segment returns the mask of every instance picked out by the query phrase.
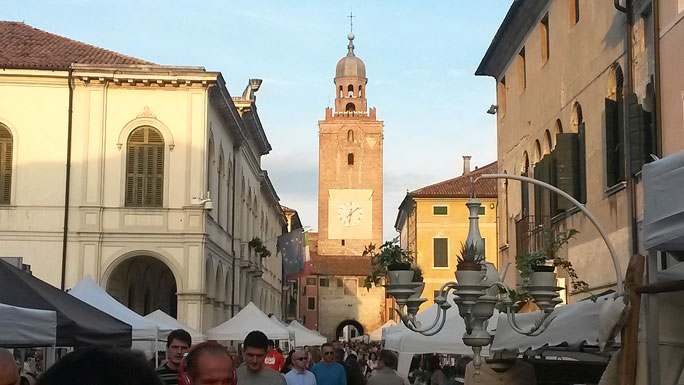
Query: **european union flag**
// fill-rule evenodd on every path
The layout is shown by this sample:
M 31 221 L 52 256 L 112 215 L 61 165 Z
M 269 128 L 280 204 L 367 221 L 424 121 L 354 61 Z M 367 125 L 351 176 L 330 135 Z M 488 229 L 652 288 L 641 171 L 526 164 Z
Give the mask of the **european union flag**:
M 306 244 L 305 239 L 305 234 L 303 229 L 297 229 L 278 237 L 277 246 L 283 258 L 283 274 L 288 275 L 297 273 L 303 271 L 305 258 L 305 248 Z

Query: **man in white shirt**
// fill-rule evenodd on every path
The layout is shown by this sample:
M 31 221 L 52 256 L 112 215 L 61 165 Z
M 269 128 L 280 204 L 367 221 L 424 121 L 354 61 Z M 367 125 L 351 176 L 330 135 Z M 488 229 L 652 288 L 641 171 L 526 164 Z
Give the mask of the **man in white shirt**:
M 308 353 L 302 350 L 295 350 L 292 354 L 293 369 L 286 374 L 285 378 L 287 385 L 317 385 L 316 379 L 314 374 L 306 369 L 308 364 Z

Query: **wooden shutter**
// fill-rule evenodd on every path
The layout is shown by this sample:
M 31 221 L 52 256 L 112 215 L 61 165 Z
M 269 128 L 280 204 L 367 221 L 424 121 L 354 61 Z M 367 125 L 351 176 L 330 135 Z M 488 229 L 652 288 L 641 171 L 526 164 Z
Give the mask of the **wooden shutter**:
M 605 101 L 605 126 L 606 148 L 606 177 L 607 187 L 610 187 L 616 184 L 618 180 L 619 167 L 617 163 L 616 150 L 618 143 L 618 128 L 619 124 L 618 119 L 618 103 L 612 99 L 606 98 Z
M 433 241 L 434 267 L 448 267 L 448 238 L 434 238 Z
M 526 182 L 521 182 L 521 208 L 522 216 L 526 218 L 529 214 L 529 184 Z M 526 177 L 528 176 L 528 172 L 527 171 L 523 173 L 520 175 Z
M 561 133 L 556 135 L 556 147 L 554 150 L 554 161 L 556 173 L 556 186 L 560 189 L 579 200 L 579 163 L 578 134 L 568 133 Z M 560 198 L 557 205 L 558 209 L 563 210 L 570 209 L 573 205 L 566 199 Z
M 137 207 L 161 207 L 163 203 L 164 152 L 164 142 L 159 132 L 150 127 L 140 127 L 130 135 L 127 147 L 126 186 L 126 206 Z
M 11 195 L 12 168 L 13 150 L 13 143 L 11 134 L 6 127 L 0 126 L 0 204 L 5 205 L 10 205 Z
M 631 172 L 633 175 L 641 171 L 643 165 L 649 161 L 651 153 L 655 153 L 654 142 L 655 136 L 652 123 L 652 118 L 649 112 L 644 110 L 642 105 L 638 103 L 638 98 L 636 94 L 632 93 L 627 99 L 629 111 L 629 120 L 630 150 Z
M 551 205 L 552 201 L 548 190 L 535 185 L 535 195 L 534 199 L 535 203 L 535 221 L 537 225 L 543 224 L 544 217 L 548 217 L 552 215 Z M 553 184 L 551 167 L 552 165 L 552 156 L 547 153 L 535 166 L 534 171 L 535 179 L 548 183 Z
M 578 131 L 578 195 L 577 199 L 582 203 L 587 203 L 586 178 L 586 160 L 585 123 L 583 122 L 579 124 Z

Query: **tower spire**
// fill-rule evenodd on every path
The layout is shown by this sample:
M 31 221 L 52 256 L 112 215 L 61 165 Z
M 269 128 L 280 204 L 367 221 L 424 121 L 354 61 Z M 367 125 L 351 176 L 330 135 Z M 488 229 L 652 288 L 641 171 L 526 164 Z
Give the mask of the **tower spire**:
M 353 33 L 353 18 L 355 17 L 351 11 L 350 10 L 350 15 L 346 17 L 350 17 L 350 32 L 348 35 L 349 44 L 348 45 L 348 52 L 347 56 L 355 56 L 354 51 L 354 46 L 353 41 L 355 37 Z

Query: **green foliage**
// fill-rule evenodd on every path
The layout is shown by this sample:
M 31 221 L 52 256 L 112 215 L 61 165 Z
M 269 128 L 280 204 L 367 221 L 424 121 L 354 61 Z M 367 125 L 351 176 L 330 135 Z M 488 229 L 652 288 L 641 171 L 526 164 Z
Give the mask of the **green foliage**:
M 543 229 L 543 244 L 541 250 L 528 253 L 516 256 L 516 265 L 520 273 L 521 278 L 527 280 L 534 271 L 535 266 L 550 266 L 559 267 L 565 270 L 570 278 L 573 291 L 580 291 L 588 289 L 588 284 L 584 281 L 580 280 L 571 262 L 558 256 L 557 252 L 573 238 L 579 232 L 571 228 L 566 232 L 557 232 L 551 228 Z
M 259 237 L 254 237 L 253 239 L 248 242 L 248 246 L 252 249 L 262 258 L 270 257 L 272 255 L 270 250 L 268 250 Z
M 372 243 L 364 247 L 363 257 L 371 256 L 371 275 L 366 276 L 363 286 L 370 290 L 373 285 L 379 285 L 381 280 L 387 273 L 389 267 L 393 265 L 406 264 L 411 264 L 414 259 L 410 251 L 402 249 L 399 245 L 397 237 L 391 241 L 387 241 L 380 247 L 378 252 L 376 245 Z
M 415 265 L 417 266 L 412 267 L 414 274 L 412 281 L 413 282 L 423 282 L 424 278 L 423 277 L 422 270 L 419 266 Z
M 460 255 L 457 255 L 457 259 L 458 263 L 481 263 L 483 259 L 483 256 L 478 256 L 476 252 L 476 248 L 475 244 L 471 244 L 467 245 L 462 243 L 461 248 Z

